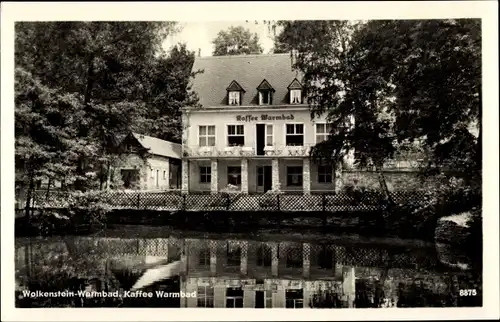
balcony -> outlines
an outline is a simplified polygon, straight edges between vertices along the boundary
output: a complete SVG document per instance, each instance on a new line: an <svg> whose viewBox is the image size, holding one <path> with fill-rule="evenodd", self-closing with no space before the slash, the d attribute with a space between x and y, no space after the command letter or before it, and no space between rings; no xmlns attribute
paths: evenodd
<svg viewBox="0 0 500 322"><path fill-rule="evenodd" d="M184 157L202 158L219 157L252 157L256 156L261 157L304 157L309 156L310 150L314 144L308 144L303 146L291 146L281 145L267 146L263 149L263 153L258 153L254 147L250 146L239 146L223 147L221 148L213 146L208 147L206 146L201 147L199 146L184 146L183 153Z"/></svg>

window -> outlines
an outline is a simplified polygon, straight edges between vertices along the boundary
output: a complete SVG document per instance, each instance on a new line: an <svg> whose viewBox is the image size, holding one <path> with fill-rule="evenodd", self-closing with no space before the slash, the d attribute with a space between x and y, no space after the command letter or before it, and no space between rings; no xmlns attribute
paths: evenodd
<svg viewBox="0 0 500 322"><path fill-rule="evenodd" d="M286 308L303 308L303 291L301 290L287 290L285 294L286 304Z"/></svg>
<svg viewBox="0 0 500 322"><path fill-rule="evenodd" d="M320 251L318 255L318 265L320 269L332 269L333 267L333 252L331 248L327 245L321 245L321 247Z"/></svg>
<svg viewBox="0 0 500 322"><path fill-rule="evenodd" d="M245 91L234 79L226 89L227 93L228 105L241 105L241 99L242 93L246 92Z"/></svg>
<svg viewBox="0 0 500 322"><path fill-rule="evenodd" d="M241 96L239 91L229 91L228 94L228 105L240 105L240 100Z"/></svg>
<svg viewBox="0 0 500 322"><path fill-rule="evenodd" d="M332 176L333 170L333 168L329 166L318 166L318 183L332 183L332 179L333 175Z"/></svg>
<svg viewBox="0 0 500 322"><path fill-rule="evenodd" d="M131 144L129 142L127 145L126 143L125 152L127 152L132 153L137 151L137 148Z"/></svg>
<svg viewBox="0 0 500 322"><path fill-rule="evenodd" d="M286 124L286 145L289 146L302 146L304 142L304 128L303 124Z"/></svg>
<svg viewBox="0 0 500 322"><path fill-rule="evenodd" d="M227 288L226 291L226 308L243 308L243 290L240 288Z"/></svg>
<svg viewBox="0 0 500 322"><path fill-rule="evenodd" d="M204 167L200 167L200 183L210 183L211 181L211 167L203 166Z"/></svg>
<svg viewBox="0 0 500 322"><path fill-rule="evenodd" d="M301 186L303 177L302 168L301 166L289 166L291 167L287 167L287 186Z"/></svg>
<svg viewBox="0 0 500 322"><path fill-rule="evenodd" d="M274 90L270 83L265 79L264 79L257 88L257 89L259 93L259 105L268 105L272 104L272 94Z"/></svg>
<svg viewBox="0 0 500 322"><path fill-rule="evenodd" d="M328 136L332 129L332 125L331 124L319 123L317 124L316 125L316 142L317 144L327 140Z"/></svg>
<svg viewBox="0 0 500 322"><path fill-rule="evenodd" d="M242 125L228 125L228 146L244 146L244 126Z"/></svg>
<svg viewBox="0 0 500 322"><path fill-rule="evenodd" d="M288 268L302 268L303 266L303 254L302 247L298 246L300 247L291 247L287 249L286 266Z"/></svg>
<svg viewBox="0 0 500 322"><path fill-rule="evenodd" d="M198 286L197 293L197 307L202 307L213 308L214 306L214 289L213 287L205 286Z"/></svg>
<svg viewBox="0 0 500 322"><path fill-rule="evenodd" d="M233 185L241 185L241 166L228 166L227 168L228 178L227 183Z"/></svg>
<svg viewBox="0 0 500 322"><path fill-rule="evenodd" d="M264 267L271 267L272 261L272 255L271 248L268 246L264 244L259 247L257 251L257 266Z"/></svg>
<svg viewBox="0 0 500 322"><path fill-rule="evenodd" d="M165 181L166 177L166 172L164 169L163 174L163 178Z"/></svg>
<svg viewBox="0 0 500 322"><path fill-rule="evenodd" d="M271 124L267 125L266 126L266 146L272 146L273 144L273 125Z"/></svg>
<svg viewBox="0 0 500 322"><path fill-rule="evenodd" d="M271 103L271 91L269 90L262 90L260 91L259 92L259 105L270 105Z"/></svg>
<svg viewBox="0 0 500 322"><path fill-rule="evenodd" d="M272 303L272 294L273 294L271 290L266 290L265 293L265 308L271 308L273 307Z"/></svg>
<svg viewBox="0 0 500 322"><path fill-rule="evenodd" d="M124 188L131 188L133 187L140 181L139 170L132 170L122 169L121 171L122 181L123 179Z"/></svg>
<svg viewBox="0 0 500 322"><path fill-rule="evenodd" d="M301 104L302 102L302 86L298 79L294 79L288 87L290 100L290 104Z"/></svg>
<svg viewBox="0 0 500 322"><path fill-rule="evenodd" d="M211 125L213 126L199 126L199 146L215 146L215 126Z"/></svg>
<svg viewBox="0 0 500 322"><path fill-rule="evenodd" d="M302 101L301 96L301 90L299 89L292 89L294 90L290 90L290 103L293 104L301 104Z"/></svg>
<svg viewBox="0 0 500 322"><path fill-rule="evenodd" d="M200 250L199 255L199 265L202 266L210 266L210 251L208 248L204 248Z"/></svg>
<svg viewBox="0 0 500 322"><path fill-rule="evenodd" d="M239 268L241 261L241 250L240 246L236 244L232 244L228 243L227 246L227 266L238 266Z"/></svg>

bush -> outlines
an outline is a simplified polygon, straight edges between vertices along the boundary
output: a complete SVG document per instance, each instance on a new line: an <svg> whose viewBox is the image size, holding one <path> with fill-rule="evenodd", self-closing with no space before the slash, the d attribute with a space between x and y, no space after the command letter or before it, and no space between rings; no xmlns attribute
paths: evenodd
<svg viewBox="0 0 500 322"><path fill-rule="evenodd" d="M106 197L107 195L105 191L100 191L80 192L78 191L70 193L68 197L69 205L69 213L74 221L78 222L78 219L82 220L84 225L97 226L106 226L106 215L112 210Z"/></svg>
<svg viewBox="0 0 500 322"><path fill-rule="evenodd" d="M343 195L347 197L347 205L357 205L361 203L364 204L373 204L377 205L381 203L383 199L380 191L379 190L362 186L349 185L345 185L340 192L340 195Z"/></svg>

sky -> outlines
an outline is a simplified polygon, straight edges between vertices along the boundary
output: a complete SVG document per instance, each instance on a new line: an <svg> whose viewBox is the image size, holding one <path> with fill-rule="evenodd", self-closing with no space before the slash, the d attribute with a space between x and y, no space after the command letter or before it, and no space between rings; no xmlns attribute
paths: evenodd
<svg viewBox="0 0 500 322"><path fill-rule="evenodd" d="M251 33L257 33L259 37L260 43L264 49L264 53L268 53L272 49L273 43L268 30L268 27L261 22L257 24L253 21L246 22L244 21L226 21L208 22L188 22L180 23L182 30L177 34L169 36L165 41L163 45L164 49L168 50L172 46L180 42L182 43L186 43L188 49L198 54L198 49L201 49L201 56L212 56L213 46L212 42L214 38L216 38L219 31L227 29L232 26L242 26L250 30Z"/></svg>

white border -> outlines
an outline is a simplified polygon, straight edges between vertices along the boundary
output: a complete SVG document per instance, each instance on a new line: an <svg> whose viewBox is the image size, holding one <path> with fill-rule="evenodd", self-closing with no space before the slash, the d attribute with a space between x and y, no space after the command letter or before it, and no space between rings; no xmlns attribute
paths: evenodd
<svg viewBox="0 0 500 322"><path fill-rule="evenodd" d="M170 320L174 321L205 320L233 321L238 319L247 320L356 320L431 319L438 320L458 318L462 319L499 318L498 233L499 220L498 195L498 90L498 2L494 1L382 2L309 2L265 2L266 11L260 10L262 2L188 2L154 3L150 2L104 3L67 2L57 3L14 3L3 2L1 13L1 40L2 44L1 67L2 74L1 115L2 168L1 221L3 227L2 240L2 320L43 321L79 321L86 320L133 321L146 319L152 321ZM69 21L92 20L152 20L213 21L230 20L226 12L231 12L230 19L234 21L292 19L385 19L482 18L483 60L484 150L489 152L483 159L483 180L484 244L487 255L484 259L484 304L482 308L455 308L377 309L303 310L274 309L270 310L240 309L238 311L221 309L77 309L13 309L13 252L14 196L13 192L14 174L13 81L14 67L13 63L14 21L64 20Z"/></svg>

